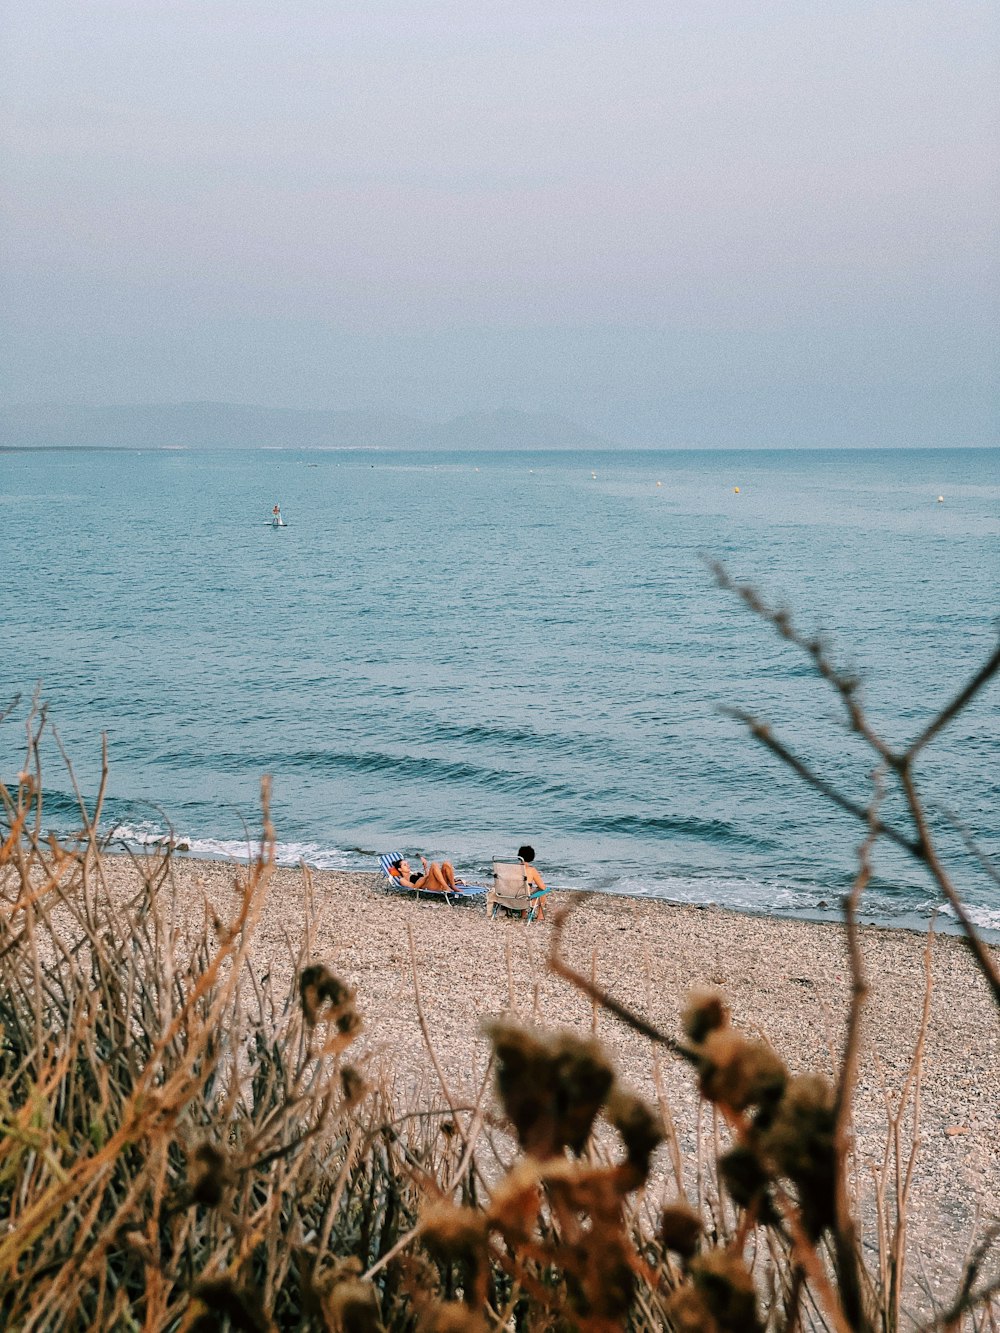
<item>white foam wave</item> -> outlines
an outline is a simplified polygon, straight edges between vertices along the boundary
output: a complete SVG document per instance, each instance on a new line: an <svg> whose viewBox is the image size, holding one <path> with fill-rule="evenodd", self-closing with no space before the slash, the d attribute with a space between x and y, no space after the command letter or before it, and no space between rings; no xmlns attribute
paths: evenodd
<svg viewBox="0 0 1000 1333"><path fill-rule="evenodd" d="M281 866L296 866L303 863L316 870L358 870L372 866L362 867L356 854L348 853L336 848L325 848L310 842L280 842L275 845L275 862ZM257 856L260 844L248 844L246 840L192 839L188 847L192 855L245 861Z"/></svg>
<svg viewBox="0 0 1000 1333"><path fill-rule="evenodd" d="M624 876L604 890L632 897L653 898L676 903L700 906L716 906L731 910L756 914L806 917L835 920L842 918L841 894L812 884L774 882L770 883L729 877L658 877L653 879ZM862 902L861 921L924 930L936 916L938 928L955 934L960 929L954 909L938 900L907 901L871 894ZM966 909L973 924L991 939L1000 936L1000 908L966 903Z"/></svg>
<svg viewBox="0 0 1000 1333"><path fill-rule="evenodd" d="M735 877L660 876L652 878L625 876L611 884L609 891L628 896L663 899L674 902L718 906L756 912L823 910L822 903L832 907L838 906L837 894L825 894L816 886L794 885L790 883L767 883Z"/></svg>
<svg viewBox="0 0 1000 1333"><path fill-rule="evenodd" d="M154 821L140 821L132 824L118 824L112 831L112 840L131 847L144 848L163 848L169 844L196 857L247 862L258 856L260 844L252 840L190 837L176 830L170 833ZM283 866L296 866L303 862L312 868L322 870L357 870L362 868L358 855L308 842L278 842L275 847L275 862Z"/></svg>
<svg viewBox="0 0 1000 1333"><path fill-rule="evenodd" d="M163 845L170 836L161 826L151 821L140 821L134 824L117 824L104 832L114 841L119 841L132 846L142 846ZM174 833L173 838L175 842L184 841Z"/></svg>
<svg viewBox="0 0 1000 1333"><path fill-rule="evenodd" d="M989 907L970 905L966 902L965 907L968 915L974 926L981 929L1000 932L1000 907L993 908ZM940 913L956 921L957 916L950 904L936 904ZM927 904L928 915L934 908L935 904Z"/></svg>

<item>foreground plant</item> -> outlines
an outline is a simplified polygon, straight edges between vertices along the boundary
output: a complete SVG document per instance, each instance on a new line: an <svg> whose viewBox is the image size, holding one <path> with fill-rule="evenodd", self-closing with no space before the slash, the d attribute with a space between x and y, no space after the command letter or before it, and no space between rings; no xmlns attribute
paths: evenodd
<svg viewBox="0 0 1000 1333"><path fill-rule="evenodd" d="M29 761L13 789L0 786L5 832L0 851L0 1182L0 1323L7 1328L196 1327L214 1308L246 1327L268 1327L286 1306L291 1270L297 1306L311 1271L288 1241L297 1228L323 1225L331 1167L342 1172L352 1112L366 1094L360 1076L340 1059L359 1027L351 991L322 968L302 969L302 1003L276 1001L268 981L255 976L248 953L273 863L273 840L267 824L255 862L232 873L232 912L184 927L178 919L170 883L170 852L134 864L141 890L129 902L116 901L105 879L106 862L96 831L104 782L92 812L80 801L82 830L66 845L44 834L39 744L44 715L29 734Z"/></svg>

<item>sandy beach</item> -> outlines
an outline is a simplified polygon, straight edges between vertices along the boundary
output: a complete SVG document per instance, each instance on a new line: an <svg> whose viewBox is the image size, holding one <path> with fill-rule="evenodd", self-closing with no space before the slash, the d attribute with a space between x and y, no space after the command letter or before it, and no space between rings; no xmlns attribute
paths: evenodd
<svg viewBox="0 0 1000 1333"><path fill-rule="evenodd" d="M517 919L487 920L483 905L454 907L389 893L375 875L313 872L313 960L327 963L357 990L365 1057L387 1077L399 1101L440 1108L446 1104L418 1021L412 961L435 1052L456 1104L475 1103L489 1060L482 1022L507 1013L551 1027L597 1030L624 1081L653 1098L655 1062L674 1119L687 1173L694 1171L697 1107L690 1067L652 1046L547 968L554 911L572 899L554 895L547 922L529 925ZM763 918L646 900L594 895L574 902L564 933L564 957L664 1031L679 1033L679 1013L689 989L708 986L724 991L738 1026L771 1042L793 1072L833 1072L841 1041L850 988L844 934L838 925ZM939 935L931 943L932 993L920 1092L920 1148L913 1174L909 1224L932 1292L947 1297L975 1227L996 1213L1000 1187L997 1146L1000 1123L1000 1027L989 994L961 940ZM924 999L925 936L865 926L861 936L871 992L865 1015L855 1114L856 1174L868 1218L886 1143L886 1105L896 1104L917 1042ZM279 995L290 985L308 914L306 885L300 871L277 869L270 881L253 948L254 967L270 974ZM173 881L181 917L198 923L206 900L224 917L234 902L232 865L177 857ZM112 856L105 864L114 892L134 884L135 871L128 859ZM910 1142L910 1117L903 1124L903 1144ZM675 1189L664 1166L663 1191Z"/></svg>

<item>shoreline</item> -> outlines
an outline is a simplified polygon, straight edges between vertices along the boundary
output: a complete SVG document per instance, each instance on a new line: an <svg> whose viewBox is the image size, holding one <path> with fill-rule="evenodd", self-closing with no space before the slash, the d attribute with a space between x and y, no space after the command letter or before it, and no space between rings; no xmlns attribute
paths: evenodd
<svg viewBox="0 0 1000 1333"><path fill-rule="evenodd" d="M552 893L545 922L528 926L518 919L488 921L483 907L413 899L381 887L377 874L310 871L311 897L301 871L276 866L270 874L250 956L255 970L269 973L280 997L295 985L293 957L308 929L312 961L325 963L355 989L364 1027L358 1059L381 1074L398 1102L440 1108L444 1101L418 1019L415 984L440 1067L458 1101L473 1104L489 1067L483 1021L510 1015L551 1028L593 1031L608 1049L623 1081L651 1100L664 1090L688 1173L694 1171L698 1103L691 1068L661 1052L556 975L546 966L554 913L570 896ZM873 1208L873 1173L881 1170L886 1140L886 1094L894 1103L908 1076L923 1009L925 949L930 952L933 981L921 1079L920 1152L915 1163L908 1227L918 1244L936 1296L947 1299L977 1222L982 1230L1000 1197L1000 1031L991 997L964 942L952 936L862 924L859 935L871 992L863 1016L854 1116L857 1186L868 1228ZM734 1026L770 1041L792 1072L834 1075L851 993L845 933L837 922L813 922L603 893L574 902L562 935L564 959L664 1032L679 1034L679 1013L691 988L720 989L732 1008ZM238 864L175 856L166 892L181 923L200 924L207 904L226 919ZM102 860L113 898L136 888L136 869L129 857L110 855ZM901 1126L905 1144L915 1129L909 1113Z"/></svg>
<svg viewBox="0 0 1000 1333"><path fill-rule="evenodd" d="M799 921L822 926L843 927L844 920L841 903L846 894L830 891L828 905L800 908L770 909L750 904L729 904L711 898L701 901L609 888L566 887L550 886L553 892L565 897L571 895L584 899L595 897L662 904L669 907L725 912L741 917L780 921ZM916 909L901 911L899 921L880 919L877 911L868 911L863 898L859 925L892 932L899 931L923 937L933 928L936 934L963 939L964 931L943 900L932 916L923 917ZM249 864L252 857L221 852L211 853L192 850L184 838L170 845L173 856L191 864ZM141 856L166 852L168 841L151 840L140 844L130 844L130 850L108 848L103 854L110 857ZM378 876L378 871L357 867L318 867L305 861L310 875ZM1000 948L1000 927L976 925L979 935L989 946ZM299 874L301 862L276 862L274 869Z"/></svg>

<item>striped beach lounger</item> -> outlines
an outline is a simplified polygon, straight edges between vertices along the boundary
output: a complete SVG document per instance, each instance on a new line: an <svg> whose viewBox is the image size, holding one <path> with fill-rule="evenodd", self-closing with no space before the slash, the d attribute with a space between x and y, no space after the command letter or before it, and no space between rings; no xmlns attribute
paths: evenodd
<svg viewBox="0 0 1000 1333"><path fill-rule="evenodd" d="M419 889L404 883L391 873L390 867L397 861L401 859L403 854L399 852L390 852L379 856L378 860L382 879L387 886L398 892L411 894L424 899L444 900L451 904L470 900L480 896L487 891L485 886L471 884L456 879L456 892Z"/></svg>

